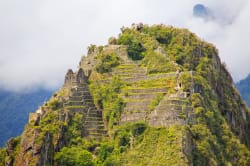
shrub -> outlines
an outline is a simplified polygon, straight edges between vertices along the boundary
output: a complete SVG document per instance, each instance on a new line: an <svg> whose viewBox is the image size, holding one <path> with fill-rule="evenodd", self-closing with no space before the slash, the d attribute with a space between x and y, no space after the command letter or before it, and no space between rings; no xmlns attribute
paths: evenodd
<svg viewBox="0 0 250 166"><path fill-rule="evenodd" d="M4 165L5 164L6 150L7 149L3 148L1 149L0 150L0 165Z"/></svg>
<svg viewBox="0 0 250 166"><path fill-rule="evenodd" d="M178 70L178 67L177 67L164 55L158 53L154 51L147 51L145 54L145 58L143 59L142 64L143 66L147 67L148 70L147 70L149 74L156 73L163 73L172 72Z"/></svg>
<svg viewBox="0 0 250 166"><path fill-rule="evenodd" d="M72 147L70 148L65 147L61 149L61 151L56 154L55 158L57 165L64 166L94 166L94 163L92 159L92 154L86 150L75 147Z"/></svg>
<svg viewBox="0 0 250 166"><path fill-rule="evenodd" d="M60 108L61 104L61 102L59 100L55 99L49 103L49 107L50 106L52 110L56 110Z"/></svg>
<svg viewBox="0 0 250 166"><path fill-rule="evenodd" d="M123 32L125 33L122 33L118 40L118 44L120 44L127 45L128 47L128 55L134 60L140 60L144 57L143 52L147 51L146 50L143 46L141 42L137 39L136 39L135 35L127 31Z"/></svg>
<svg viewBox="0 0 250 166"><path fill-rule="evenodd" d="M103 163L106 159L106 158L110 156L114 149L114 147L112 143L102 143L100 149L98 156L98 162Z"/></svg>
<svg viewBox="0 0 250 166"><path fill-rule="evenodd" d="M96 83L92 83L92 84L90 87L95 99L95 102L98 106L104 110L104 119L105 119L107 123L109 128L111 128L119 122L121 113L124 107L124 103L122 97L118 95L124 85L124 81L123 83L120 78L114 76L110 84L102 85Z"/></svg>
<svg viewBox="0 0 250 166"><path fill-rule="evenodd" d="M96 67L96 70L100 73L104 73L112 71L112 68L119 65L120 64L119 60L120 60L118 56L114 53L108 53L110 54L105 53L101 53L97 56L98 62L98 63Z"/></svg>

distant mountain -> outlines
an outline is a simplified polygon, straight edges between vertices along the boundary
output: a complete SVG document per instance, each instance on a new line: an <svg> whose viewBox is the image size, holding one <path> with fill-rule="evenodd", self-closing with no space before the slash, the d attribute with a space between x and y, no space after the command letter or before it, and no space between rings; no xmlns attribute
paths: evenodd
<svg viewBox="0 0 250 166"><path fill-rule="evenodd" d="M241 95L248 105L249 107L250 105L250 73L246 78L242 80L237 83L236 82L236 87L237 87L241 94Z"/></svg>
<svg viewBox="0 0 250 166"><path fill-rule="evenodd" d="M209 8L202 4L196 4L193 8L193 15L197 17L203 18L205 20L209 20L214 19L213 15Z"/></svg>
<svg viewBox="0 0 250 166"><path fill-rule="evenodd" d="M34 112L38 107L40 105L51 96L52 92L51 90L45 90L41 89L34 91L26 93L18 93L10 92L3 90L0 89L0 143L0 147L3 146L10 137L14 137L18 135L20 135L23 130L25 124L27 123L28 117L29 112Z"/></svg>

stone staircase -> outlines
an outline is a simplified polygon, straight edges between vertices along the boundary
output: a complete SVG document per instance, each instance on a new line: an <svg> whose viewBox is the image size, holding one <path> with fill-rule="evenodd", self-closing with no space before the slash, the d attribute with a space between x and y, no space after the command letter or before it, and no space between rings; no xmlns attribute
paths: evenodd
<svg viewBox="0 0 250 166"><path fill-rule="evenodd" d="M126 90L127 95L124 95L125 106L123 111L121 115L120 123L131 122L135 122L139 120L147 121L150 125L155 126L166 126L178 124L186 124L191 122L193 115L191 114L192 108L187 101L188 98L184 92L179 89L174 89L177 91L171 95L165 95L171 93L167 92L170 87L175 88L177 87L178 78L180 74L178 71L174 72L165 73L147 74L147 68L140 66L140 62L129 61L113 69L111 76L117 76L129 85L129 89ZM145 87L140 85L149 82L158 82L158 80L167 80L163 83L160 81L160 85L156 85L157 83L153 86L149 86ZM164 96L159 102L156 108L152 108L152 103L160 96L158 95ZM107 83L111 80L103 80L103 82ZM192 74L192 72L181 72L183 73Z"/></svg>
<svg viewBox="0 0 250 166"><path fill-rule="evenodd" d="M112 75L118 76L124 79L126 79L138 77L143 77L147 75L147 69L145 68L139 67L139 65L134 63L129 63L121 65L117 68L116 67L112 73Z"/></svg>
<svg viewBox="0 0 250 166"><path fill-rule="evenodd" d="M125 96L126 105L124 109L123 113L121 116L121 123L126 122L134 122L140 120L146 120L147 116L150 111L150 105L153 99L154 100L157 96L157 95L161 94L163 95L167 93L167 88L165 87L157 87L159 88L136 89L129 89L128 92L130 95L126 97Z"/></svg>
<svg viewBox="0 0 250 166"><path fill-rule="evenodd" d="M130 62L131 63L124 64L119 66L119 68L115 68L113 72L112 73L113 76L117 76L121 78L124 81L129 83L133 83L139 81L155 79L157 79L165 77L171 77L176 76L176 72L165 73L161 73L153 75L147 75L147 68L142 67L138 66L140 65L140 63L136 63Z"/></svg>
<svg viewBox="0 0 250 166"><path fill-rule="evenodd" d="M178 92L175 94L167 95L161 100L159 104L149 115L147 120L150 125L153 126L163 126L167 127L171 125L180 125L192 123L192 118L193 120L194 116L192 113L192 107L188 100L187 99L187 94L184 92Z"/></svg>
<svg viewBox="0 0 250 166"><path fill-rule="evenodd" d="M84 83L79 83L75 85L78 85L71 89L71 94L68 101L63 106L71 112L80 112L84 114L83 126L84 126L83 136L85 136L88 138L99 140L100 139L107 136L107 132L105 129L103 120L102 115L102 111L96 108L94 102L93 103L93 98L89 90L88 85L85 81Z"/></svg>
<svg viewBox="0 0 250 166"><path fill-rule="evenodd" d="M120 77L123 81L128 83L132 85L127 91L128 95L123 98L126 104L123 113L122 112L120 123L130 122L134 122L140 120L147 121L150 125L155 126L168 126L178 124L184 124L191 123L193 116L192 112L192 108L188 100L186 93L180 91L176 91L176 94L168 95L167 81L165 85L160 85L155 87L143 88L139 86L137 88L137 83L141 81L148 81L153 80L157 81L158 79L165 78L178 78L179 72L162 73L151 75L147 75L147 69L142 67L137 63L127 63L120 66L113 71L112 74ZM153 100L154 100L160 95L164 96L153 110L150 108Z"/></svg>

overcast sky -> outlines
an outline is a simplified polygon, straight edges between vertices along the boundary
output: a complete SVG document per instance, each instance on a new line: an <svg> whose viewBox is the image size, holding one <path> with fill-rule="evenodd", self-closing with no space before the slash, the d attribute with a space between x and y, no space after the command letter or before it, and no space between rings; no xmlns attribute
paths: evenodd
<svg viewBox="0 0 250 166"><path fill-rule="evenodd" d="M121 26L129 26L133 23L142 22L148 24L157 24L161 23L189 29L205 40L214 43L219 50L222 61L226 63L228 68L232 74L235 82L247 76L250 71L250 0L199 0L107 0L6 0L0 0L0 87L15 90L20 90L35 87L57 88L63 83L64 76L68 68L76 69L79 61L82 55L86 54L86 49L90 44L105 45L109 37L119 35ZM201 3L210 9L216 19L208 21L193 16L193 8L196 3Z"/></svg>

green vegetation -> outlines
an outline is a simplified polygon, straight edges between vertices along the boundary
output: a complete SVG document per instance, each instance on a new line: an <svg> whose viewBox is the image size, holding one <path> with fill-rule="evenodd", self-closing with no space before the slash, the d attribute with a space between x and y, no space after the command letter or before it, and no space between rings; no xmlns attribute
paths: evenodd
<svg viewBox="0 0 250 166"><path fill-rule="evenodd" d="M6 150L7 149L4 148L0 149L0 165L4 165L5 164L4 160L5 162L6 154Z"/></svg>
<svg viewBox="0 0 250 166"><path fill-rule="evenodd" d="M113 69L111 68L118 66L120 64L119 59L119 57L114 53L101 53L97 56L98 64L96 66L96 70L100 73L104 73L109 72Z"/></svg>
<svg viewBox="0 0 250 166"><path fill-rule="evenodd" d="M50 101L48 106L51 107L52 110L58 110L62 105L62 103L57 99L53 99L55 100Z"/></svg>
<svg viewBox="0 0 250 166"><path fill-rule="evenodd" d="M55 150L54 160L56 165L95 165L99 166L146 165L198 165L249 165L250 161L250 113L233 85L232 79L225 66L221 65L216 48L200 39L194 34L185 29L180 29L162 25L156 25L150 26L144 25L139 27L123 28L119 37L110 39L109 43L126 45L130 60L119 58L119 50L113 52L107 49L93 45L89 47L89 52L97 64L93 69L88 84L96 107L102 110L104 123L108 130L108 140L104 137L93 139L85 137L87 126L85 119L94 119L93 123L87 124L95 134L100 130L104 131L103 123L98 123L102 117L89 117L85 113L84 106L72 106L63 107L63 103L69 102L67 91L59 91L47 104L48 109L36 125L30 123L25 130L24 135L29 142L34 137L34 144L39 148L44 147L48 141L48 132ZM150 126L155 115L157 123L158 118L165 118L162 127L156 127ZM0 154L1 162L8 157L1 149ZM161 101L163 101L158 111L152 112ZM78 111L70 111L70 108L83 108ZM20 139L14 148L18 150ZM60 100L63 95L67 101ZM11 155L14 159L16 152ZM101 113L97 111L92 114Z"/></svg>
<svg viewBox="0 0 250 166"><path fill-rule="evenodd" d="M137 38L136 33L137 32L133 33L130 33L132 32L128 29L124 31L121 35L118 40L118 44L128 45L128 55L134 60L140 60L144 57L143 52L144 54L145 49L139 39Z"/></svg>
<svg viewBox="0 0 250 166"><path fill-rule="evenodd" d="M158 94L151 102L149 106L150 111L153 111L156 106L157 106L164 96L164 94Z"/></svg>
<svg viewBox="0 0 250 166"><path fill-rule="evenodd" d="M154 51L147 51L144 58L142 62L142 65L148 69L147 71L149 74L156 73L164 73L173 72L178 70L178 67L164 55L158 53Z"/></svg>
<svg viewBox="0 0 250 166"><path fill-rule="evenodd" d="M73 147L69 148L65 147L61 149L61 151L56 154L55 159L57 164L61 166L94 166L94 163L92 158L92 154L86 150L78 147Z"/></svg>
<svg viewBox="0 0 250 166"><path fill-rule="evenodd" d="M122 82L120 78L116 77L114 77L111 82L110 84L105 84L101 85L96 82L93 82L90 86L90 88L94 97L96 105L103 109L104 113L104 119L107 123L109 128L111 128L114 126L112 125L117 125L120 119L121 113L123 109L124 105L123 99L122 98L119 94L124 86L125 86L124 82Z"/></svg>
<svg viewBox="0 0 250 166"><path fill-rule="evenodd" d="M181 145L180 141L182 129L179 127L173 127L169 128L148 128L148 129L144 131L143 137L140 135L134 139L139 139L139 141L134 144L132 149L128 150L123 156L124 165L136 165L140 166L147 165L157 165L161 166L166 165L167 162L170 165L185 165L186 162L187 164L187 159L183 158L180 157L181 153ZM132 157L135 156L137 157Z"/></svg>
<svg viewBox="0 0 250 166"><path fill-rule="evenodd" d="M20 137L12 138L8 141L8 143L11 148L8 152L5 150L7 150L6 148L0 149L0 165L6 165L6 163L10 163L17 157L20 147L20 145L21 137L19 136ZM10 153L11 153L11 154L7 156L7 153Z"/></svg>
<svg viewBox="0 0 250 166"><path fill-rule="evenodd" d="M235 165L239 164L240 165L247 165L249 162L249 156L250 154L246 147L240 143L237 139L230 131L225 120L217 108L216 110L216 100L212 100L208 101L198 94L193 94L192 98L196 113L196 120L199 123L190 127L193 137L195 143L197 148L193 152L193 161L195 165L200 165L205 163L207 165L225 165L229 164Z"/></svg>

